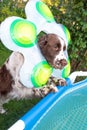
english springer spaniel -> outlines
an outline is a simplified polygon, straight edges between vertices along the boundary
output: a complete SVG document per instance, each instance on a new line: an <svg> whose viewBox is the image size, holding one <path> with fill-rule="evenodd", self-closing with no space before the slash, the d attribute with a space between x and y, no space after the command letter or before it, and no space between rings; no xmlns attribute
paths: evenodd
<svg viewBox="0 0 87 130"><path fill-rule="evenodd" d="M21 67L22 67L24 60L24 59L23 55L18 52L12 52L12 54L11 55L0 69L0 113L4 113L6 111L3 108L3 104L7 102L12 99L16 98L17 99L28 98L39 97L43 97L49 93L51 91L52 91L56 92L57 90L56 85L62 85L62 86L66 84L65 80L61 79L57 79L54 77L50 77L50 78L46 85L40 89L30 88L25 87L20 81L19 72ZM60 37L54 34L48 34L44 36L43 36L38 40L38 44L43 55L50 65L56 69L60 69L64 68L67 64L66 58L64 54L65 49L66 51L66 46L64 40Z"/></svg>

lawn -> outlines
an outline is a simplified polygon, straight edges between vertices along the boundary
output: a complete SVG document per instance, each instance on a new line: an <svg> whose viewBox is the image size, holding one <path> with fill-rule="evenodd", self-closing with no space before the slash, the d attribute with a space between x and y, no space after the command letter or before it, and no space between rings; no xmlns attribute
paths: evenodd
<svg viewBox="0 0 87 130"><path fill-rule="evenodd" d="M22 116L36 104L40 99L36 99L37 98L30 100L31 99L27 100L29 99L25 100L25 99L17 101L18 100L13 100L6 104L4 104L4 108L8 111L7 112L6 114L0 114L0 130L6 130L14 123ZM8 50L0 43L0 66L2 66L2 65L9 56L9 55L12 53Z"/></svg>
<svg viewBox="0 0 87 130"><path fill-rule="evenodd" d="M40 99L36 99L28 100L22 99L24 100L18 100L20 101L14 100L13 100L6 104L4 104L4 108L8 111L7 112L6 114L0 114L0 130L6 130L14 123L22 116L34 106Z"/></svg>

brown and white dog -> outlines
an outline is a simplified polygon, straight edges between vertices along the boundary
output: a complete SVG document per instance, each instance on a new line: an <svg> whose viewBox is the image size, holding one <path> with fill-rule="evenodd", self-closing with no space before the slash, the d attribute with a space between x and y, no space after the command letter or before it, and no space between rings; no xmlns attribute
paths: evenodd
<svg viewBox="0 0 87 130"><path fill-rule="evenodd" d="M66 58L64 54L64 52L66 49L66 45L63 39L54 34L47 34L49 35L45 35L39 39L38 43L41 51L43 55L50 65L56 69L63 69L67 64Z"/></svg>
<svg viewBox="0 0 87 130"><path fill-rule="evenodd" d="M62 86L66 84L65 80L61 79L55 79L54 77L50 77L50 78L46 85L40 89L30 88L25 87L20 81L19 73L24 61L24 59L23 55L18 52L13 52L11 55L0 69L0 113L4 113L5 111L2 106L4 106L2 105L12 99L16 98L17 99L28 98L39 97L43 97L49 93L51 91L52 91L56 92L57 90L56 85L62 85ZM57 69L61 69L66 66L67 63L66 58L64 54L66 47L65 43L63 39L54 34L48 34L43 36L38 40L38 44L43 55L48 62L51 66Z"/></svg>

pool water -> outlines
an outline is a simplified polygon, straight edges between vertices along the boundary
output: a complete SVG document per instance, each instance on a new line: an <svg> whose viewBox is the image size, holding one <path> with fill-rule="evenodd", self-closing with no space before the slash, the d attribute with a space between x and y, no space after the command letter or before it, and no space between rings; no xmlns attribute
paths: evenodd
<svg viewBox="0 0 87 130"><path fill-rule="evenodd" d="M33 130L87 130L87 87L86 85L82 87L75 90L70 89L69 91L60 97L60 101L58 97L58 99L51 109L47 112L44 114L43 118L42 118L37 122L33 128Z"/></svg>

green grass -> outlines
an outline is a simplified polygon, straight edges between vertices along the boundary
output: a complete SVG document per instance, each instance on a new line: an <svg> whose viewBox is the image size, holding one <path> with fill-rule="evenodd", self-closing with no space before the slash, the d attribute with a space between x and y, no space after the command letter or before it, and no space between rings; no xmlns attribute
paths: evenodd
<svg viewBox="0 0 87 130"><path fill-rule="evenodd" d="M28 100L22 99L24 100L18 100L20 101L14 100L13 100L6 104L4 104L4 108L8 111L7 112L6 114L0 114L0 130L6 130L14 123L22 116L36 104L37 104L37 101L38 103L40 99L34 99L30 100L26 99ZM0 42L0 66L2 66L5 61L9 56L11 53L11 51L7 50Z"/></svg>
<svg viewBox="0 0 87 130"><path fill-rule="evenodd" d="M0 114L0 130L6 130L12 125L19 119L20 119L21 115L22 116L34 106L40 99L36 99L28 100L22 99L24 100L20 100L16 101L18 100L13 100L6 104L4 104L4 108L8 111L7 112L6 114Z"/></svg>
<svg viewBox="0 0 87 130"><path fill-rule="evenodd" d="M10 51L6 48L4 46L0 41L0 67L2 65L9 56L11 53L11 51Z"/></svg>

